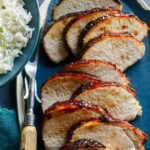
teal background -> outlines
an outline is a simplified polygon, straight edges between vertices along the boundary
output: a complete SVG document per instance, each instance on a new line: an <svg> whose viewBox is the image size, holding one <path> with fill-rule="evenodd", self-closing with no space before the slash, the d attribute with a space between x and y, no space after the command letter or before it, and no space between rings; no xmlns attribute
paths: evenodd
<svg viewBox="0 0 150 150"><path fill-rule="evenodd" d="M17 121L17 113L13 110L9 110L5 108L0 108L0 150L19 150L20 136L20 132L18 132L19 128Z"/></svg>
<svg viewBox="0 0 150 150"><path fill-rule="evenodd" d="M146 53L144 58L140 61L128 69L125 73L131 82L131 86L136 90L138 99L143 108L143 115L132 122L130 122L145 132L150 136L150 32L147 37L144 41L144 42L146 46ZM40 88L43 83L48 77L57 72L68 62L72 60L68 60L67 62L62 63L58 65L53 65L48 59L46 55L43 51L43 48L41 47L40 59L38 71L37 75L38 89L38 93L40 90ZM123 11L126 12L133 13L148 24L150 27L150 11L146 11L142 9L140 5L135 1L137 0L121 0L121 1L123 5ZM0 105L2 106L6 106L9 108L15 108L15 81L11 82L0 89ZM36 110L37 120L36 118L38 130L41 131L42 114L40 103L39 105L36 101ZM46 27L48 26L51 21L51 10L55 5L58 1L59 0L52 0L51 5L50 3L48 14L49 14L46 23ZM42 149L42 147L41 132L39 132L38 147L38 149ZM150 150L150 141L148 141L145 148Z"/></svg>
<svg viewBox="0 0 150 150"><path fill-rule="evenodd" d="M137 93L137 98L140 102L143 108L143 116L139 117L131 123L145 132L150 136L150 32L147 37L144 41L146 48L146 50L145 57L137 63L128 69L125 73L131 82L131 87L135 89ZM41 50L41 55L40 60L37 77L38 84L39 88L38 88L40 91L40 86L42 85L44 81L48 79L49 76L59 71L67 62L60 64L56 66L56 65L51 64L46 55ZM136 0L121 0L121 1L123 5L123 12L132 13L138 16L141 20L145 21L149 26L150 24L150 11L146 11L138 4ZM58 0L52 0L48 14L51 14L51 8L54 7ZM46 23L47 27L51 21L51 16L47 19L47 25ZM148 141L146 145L147 149L150 147L150 142Z"/></svg>

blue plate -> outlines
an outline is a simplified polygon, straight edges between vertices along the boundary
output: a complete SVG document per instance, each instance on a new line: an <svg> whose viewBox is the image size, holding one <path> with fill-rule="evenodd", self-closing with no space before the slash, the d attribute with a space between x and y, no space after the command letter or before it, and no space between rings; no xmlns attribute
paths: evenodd
<svg viewBox="0 0 150 150"><path fill-rule="evenodd" d="M143 108L143 116L139 117L132 122L131 123L145 132L150 136L150 32L147 37L144 41L144 42L146 46L146 50L145 57L137 63L128 69L125 73L131 82L131 86L136 90L138 99ZM55 73L56 73L67 63L60 64L56 66L52 65L45 54L44 55L43 50L40 55L40 59L38 71L37 75L37 79L39 92L40 94L40 88L44 81L45 81L49 78L48 77ZM149 25L150 25L150 11L146 11L134 0L121 0L121 1L123 5L123 12L133 13L133 14L137 15L140 19L144 21ZM54 6L58 3L58 0L52 0L49 9L46 27L48 26L51 21L51 11ZM36 113L39 118L40 118L39 105L36 109ZM148 141L146 145L146 147L150 147L150 142Z"/></svg>
<svg viewBox="0 0 150 150"><path fill-rule="evenodd" d="M32 16L32 19L29 25L30 27L35 29L33 33L33 35L31 39L29 41L26 47L22 49L23 55L20 55L20 57L16 58L14 62L14 65L12 71L10 71L6 74L2 75L0 75L0 87L7 83L9 81L13 79L25 65L30 58L34 51L39 37L40 29L40 24L39 11L38 4L36 0L30 0L32 1L26 0L24 0L25 4L25 9L30 12L31 12Z"/></svg>

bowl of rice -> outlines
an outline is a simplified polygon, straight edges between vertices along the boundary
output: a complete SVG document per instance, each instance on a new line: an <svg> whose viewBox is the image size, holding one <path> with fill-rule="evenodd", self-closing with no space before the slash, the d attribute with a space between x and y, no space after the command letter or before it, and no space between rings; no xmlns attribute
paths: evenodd
<svg viewBox="0 0 150 150"><path fill-rule="evenodd" d="M16 76L23 68L32 55L36 47L38 41L40 30L40 22L38 5L36 0L28 1L30 0L0 0L0 87L5 84Z"/></svg>

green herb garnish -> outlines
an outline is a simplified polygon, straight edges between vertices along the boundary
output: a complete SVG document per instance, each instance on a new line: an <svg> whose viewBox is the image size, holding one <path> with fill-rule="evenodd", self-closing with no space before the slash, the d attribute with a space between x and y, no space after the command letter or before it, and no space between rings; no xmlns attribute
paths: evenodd
<svg viewBox="0 0 150 150"><path fill-rule="evenodd" d="M3 28L1 26L0 28L0 32L3 32Z"/></svg>

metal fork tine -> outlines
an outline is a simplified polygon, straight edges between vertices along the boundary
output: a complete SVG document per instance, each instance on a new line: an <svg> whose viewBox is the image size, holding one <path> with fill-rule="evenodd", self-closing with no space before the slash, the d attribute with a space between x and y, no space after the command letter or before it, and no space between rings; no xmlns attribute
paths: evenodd
<svg viewBox="0 0 150 150"><path fill-rule="evenodd" d="M37 64L38 63L40 50L38 48L36 55L34 62L35 63Z"/></svg>
<svg viewBox="0 0 150 150"><path fill-rule="evenodd" d="M138 0L138 3L146 10L150 10L150 6L143 0Z"/></svg>
<svg viewBox="0 0 150 150"><path fill-rule="evenodd" d="M35 63L37 66L38 63L40 50L40 43L41 45L40 41L41 39L40 37L38 44L37 43L38 50L37 48L35 59L33 63ZM41 38L42 36L42 29L41 31Z"/></svg>
<svg viewBox="0 0 150 150"><path fill-rule="evenodd" d="M27 80L27 77L25 77L24 80L25 90L24 97L25 101L29 96L29 84Z"/></svg>
<svg viewBox="0 0 150 150"><path fill-rule="evenodd" d="M37 49L35 57L33 62L29 61L28 62L25 67L25 72L29 77L29 78L33 79L35 83L34 88L35 92L34 93L35 99L40 103L41 102L39 97L38 96L37 91L36 78L35 80L36 75L38 62L39 61L39 57L40 47L39 49L40 45L39 47L40 43L39 41L37 47L39 48Z"/></svg>
<svg viewBox="0 0 150 150"><path fill-rule="evenodd" d="M37 82L35 82L35 97L38 102L41 103L41 99L39 97L37 93Z"/></svg>

